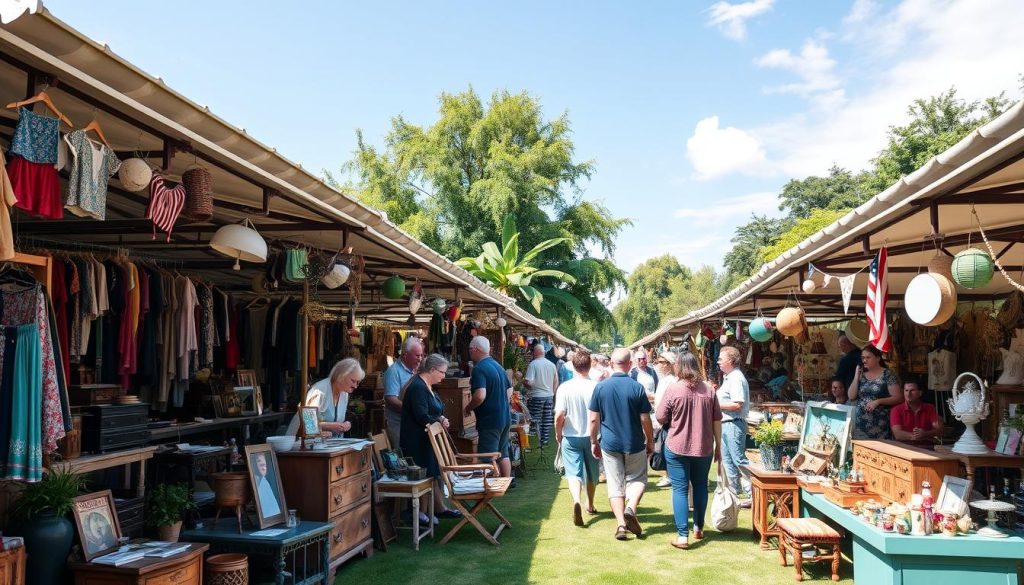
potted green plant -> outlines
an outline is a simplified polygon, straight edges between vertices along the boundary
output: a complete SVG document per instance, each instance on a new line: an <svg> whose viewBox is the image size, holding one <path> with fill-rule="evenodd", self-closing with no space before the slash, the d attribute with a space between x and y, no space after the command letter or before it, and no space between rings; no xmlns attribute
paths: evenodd
<svg viewBox="0 0 1024 585"><path fill-rule="evenodd" d="M20 495L13 505L13 517L17 532L24 538L27 556L26 567L26 583L53 584L63 583L65 566L75 534L74 525L67 517L73 506L73 499L82 493L85 483L85 477L66 468L47 470L41 481L26 484Z"/></svg>
<svg viewBox="0 0 1024 585"><path fill-rule="evenodd" d="M178 484L158 484L150 490L149 507L147 514L147 521L159 530L159 540L177 542L180 532L184 513L188 510L192 510L196 508L187 484L180 483Z"/></svg>
<svg viewBox="0 0 1024 585"><path fill-rule="evenodd" d="M762 422L755 430L753 437L754 441L759 445L763 468L768 471L777 471L781 470L781 463L783 436L783 423L780 421Z"/></svg>

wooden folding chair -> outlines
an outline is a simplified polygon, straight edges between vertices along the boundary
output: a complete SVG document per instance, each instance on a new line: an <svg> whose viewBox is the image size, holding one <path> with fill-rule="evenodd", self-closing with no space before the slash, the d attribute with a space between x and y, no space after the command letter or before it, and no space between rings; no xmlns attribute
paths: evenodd
<svg viewBox="0 0 1024 585"><path fill-rule="evenodd" d="M472 524L491 544L498 545L498 537L504 528L511 527L511 523L493 506L492 499L505 495L511 484L512 478L498 477L498 469L495 460L501 454L491 453L456 455L449 436L440 423L432 423L425 428L441 472L441 478L447 488L451 504L462 513L462 519L441 539L441 544L445 544L462 528L467 524ZM472 475L477 473L483 475L482 490L478 491L457 493L454 478L463 475ZM500 520L497 529L492 533L485 528L477 517L484 509L488 509ZM481 457L495 457L490 464L475 463L471 464L459 463L460 460L477 459ZM469 507L469 502L475 502Z"/></svg>

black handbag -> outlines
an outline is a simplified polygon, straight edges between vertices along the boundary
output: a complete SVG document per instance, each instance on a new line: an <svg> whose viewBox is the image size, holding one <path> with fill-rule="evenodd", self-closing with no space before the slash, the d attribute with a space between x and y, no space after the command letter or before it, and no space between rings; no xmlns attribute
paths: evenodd
<svg viewBox="0 0 1024 585"><path fill-rule="evenodd" d="M653 451L649 457L649 464L650 468L656 471L665 471L667 467L664 452L667 435L667 430L663 427L655 434L654 441L654 447Z"/></svg>

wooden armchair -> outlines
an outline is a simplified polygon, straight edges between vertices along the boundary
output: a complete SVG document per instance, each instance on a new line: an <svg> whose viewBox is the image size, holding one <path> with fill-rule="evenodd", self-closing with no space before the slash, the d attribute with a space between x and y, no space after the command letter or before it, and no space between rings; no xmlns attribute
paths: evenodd
<svg viewBox="0 0 1024 585"><path fill-rule="evenodd" d="M505 527L511 528L511 524L494 506L491 500L505 495L510 486L512 479L499 477L496 463L460 463L460 461L477 460L482 457L500 457L499 453L490 453L457 455L450 438L441 423L432 423L425 428L441 472L441 480L448 490L450 503L462 513L462 519L441 539L441 544L445 544L460 530L467 524L472 524L491 544L498 545L498 537ZM477 517L484 509L488 509L500 520L496 530L492 533L485 528ZM462 486L456 487L460 479L475 480L478 475L480 483L479 488L468 491ZM471 507L466 505L472 501Z"/></svg>

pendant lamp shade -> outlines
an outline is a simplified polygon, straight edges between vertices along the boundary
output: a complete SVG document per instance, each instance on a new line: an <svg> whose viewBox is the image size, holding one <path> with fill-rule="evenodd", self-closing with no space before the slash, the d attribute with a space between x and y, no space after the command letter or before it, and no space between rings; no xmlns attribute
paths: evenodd
<svg viewBox="0 0 1024 585"><path fill-rule="evenodd" d="M994 263L991 257L983 251L976 248L969 248L957 253L951 265L952 276L956 283L965 288L972 289L983 287L992 279L994 271Z"/></svg>
<svg viewBox="0 0 1024 585"><path fill-rule="evenodd" d="M405 282L399 276L393 276L384 281L382 288L384 297L390 299L401 299L405 293Z"/></svg>
<svg viewBox="0 0 1024 585"><path fill-rule="evenodd" d="M216 231L210 241L210 246L215 250L227 256L235 258L234 270L240 270L239 260L243 260L251 262L265 262L267 258L267 244L257 231L250 220L245 219L242 223L225 225Z"/></svg>

